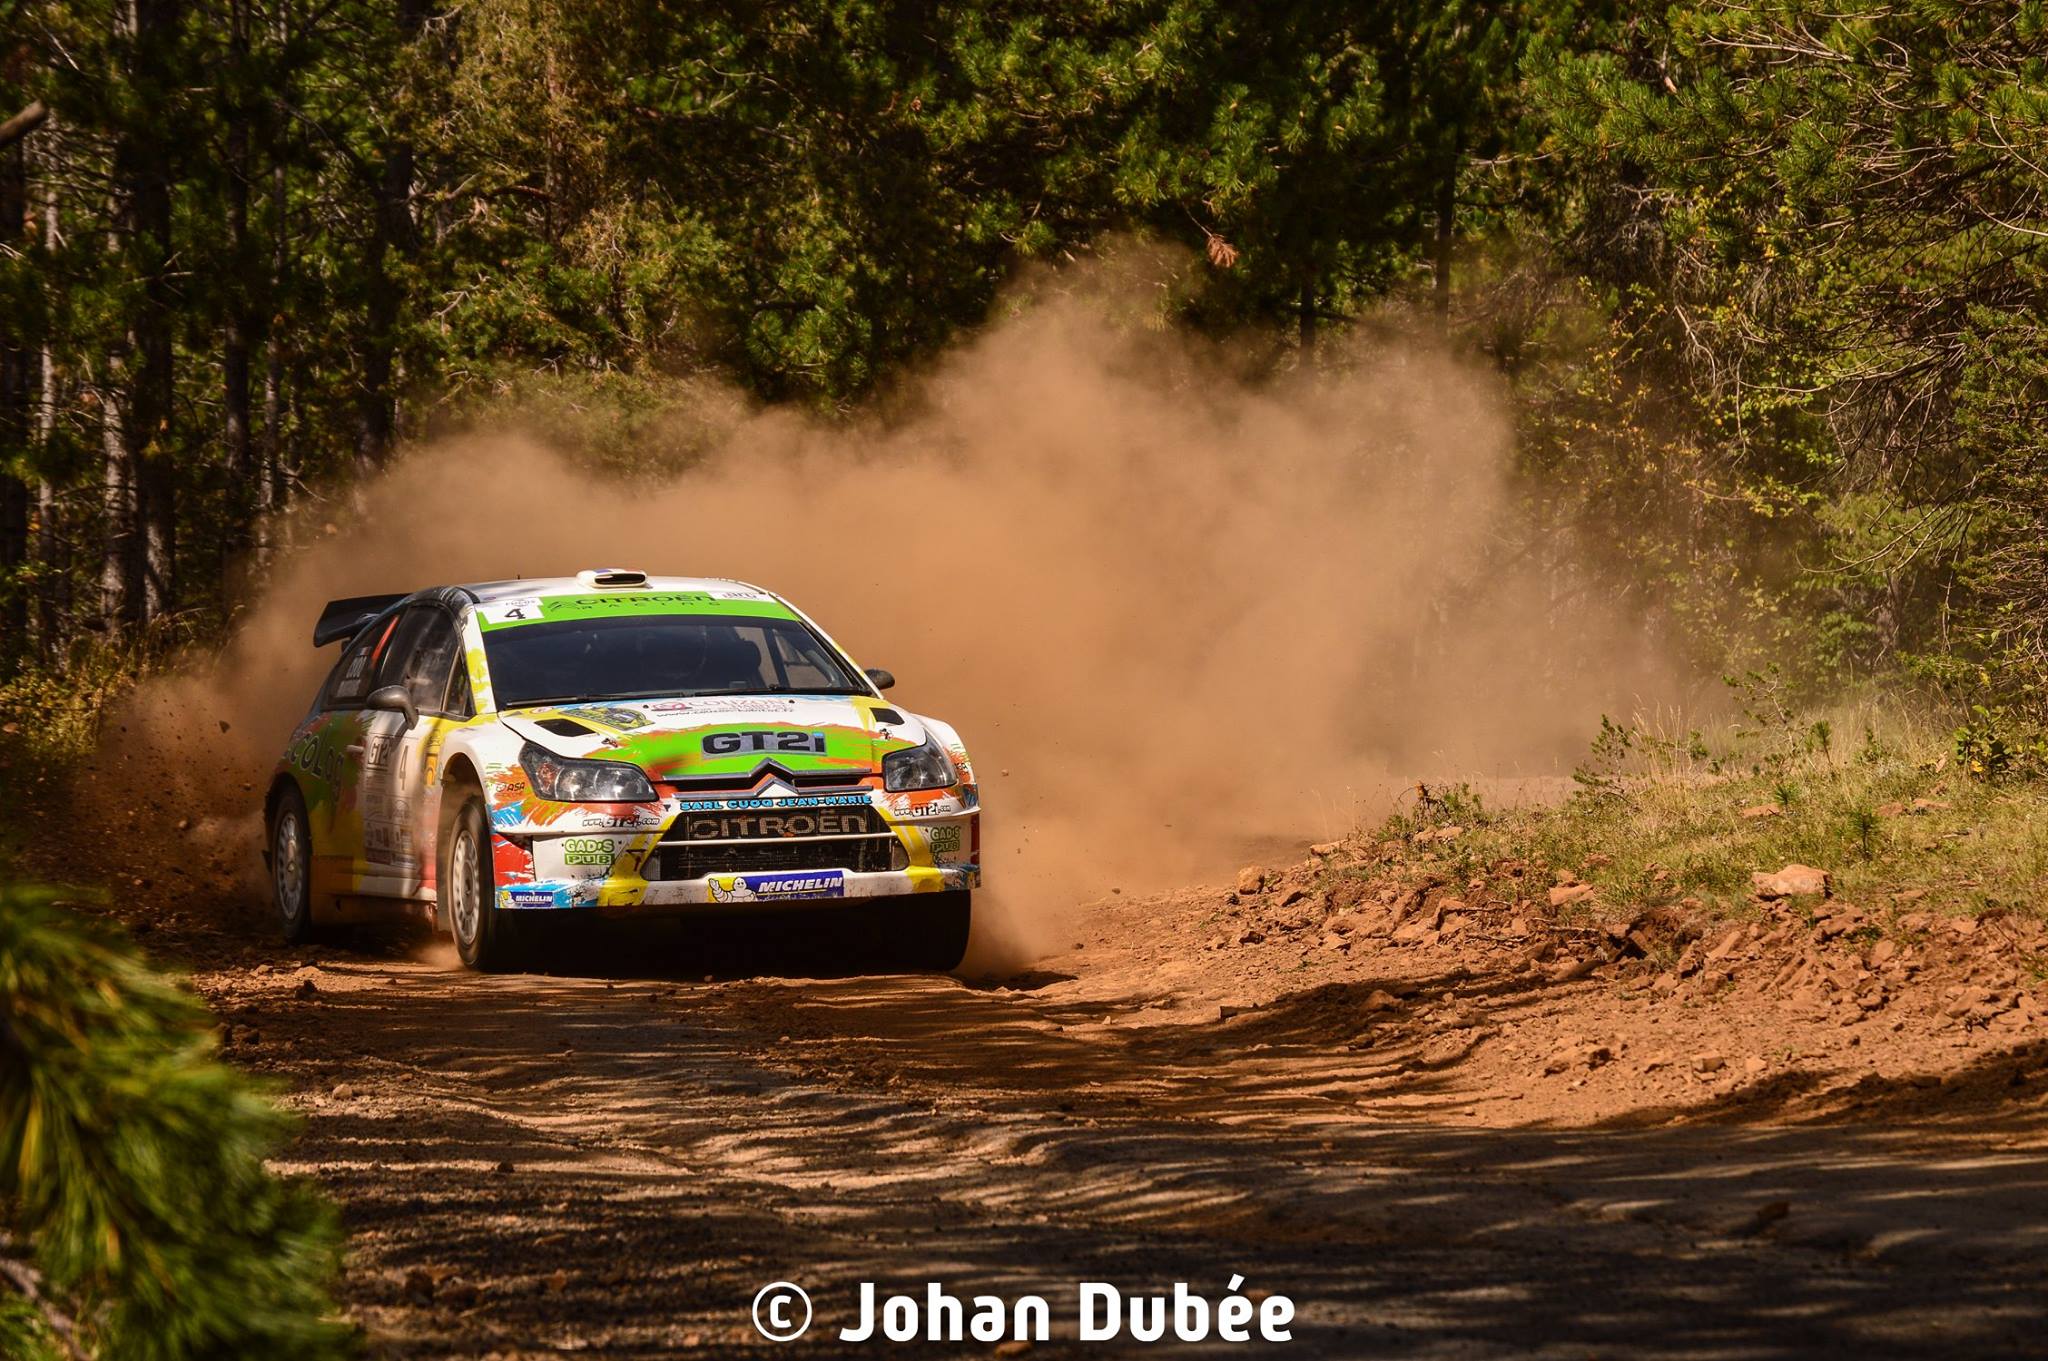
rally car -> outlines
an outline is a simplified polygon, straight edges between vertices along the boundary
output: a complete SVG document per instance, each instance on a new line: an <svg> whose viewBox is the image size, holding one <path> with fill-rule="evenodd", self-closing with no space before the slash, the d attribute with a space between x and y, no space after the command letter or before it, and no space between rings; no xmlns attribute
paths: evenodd
<svg viewBox="0 0 2048 1361"><path fill-rule="evenodd" d="M915 967L952 969L965 951L979 869L979 802L971 761L954 729L885 701L891 674L858 666L807 616L776 594L735 580L651 577L639 571L601 568L571 578L496 582L331 601L315 626L313 644L343 649L280 760L266 796L266 860L284 936L298 942L324 924L405 905L431 917L472 968L512 967L531 923L584 913L761 913L803 907L858 913L896 960Z"/></svg>

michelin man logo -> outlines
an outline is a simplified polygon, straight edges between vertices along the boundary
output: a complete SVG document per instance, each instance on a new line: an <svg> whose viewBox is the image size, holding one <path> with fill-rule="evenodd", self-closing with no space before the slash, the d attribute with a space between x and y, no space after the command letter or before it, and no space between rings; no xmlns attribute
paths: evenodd
<svg viewBox="0 0 2048 1361"><path fill-rule="evenodd" d="M844 872L835 870L798 874L750 874L712 877L708 883L713 902L727 903L840 897L844 895Z"/></svg>

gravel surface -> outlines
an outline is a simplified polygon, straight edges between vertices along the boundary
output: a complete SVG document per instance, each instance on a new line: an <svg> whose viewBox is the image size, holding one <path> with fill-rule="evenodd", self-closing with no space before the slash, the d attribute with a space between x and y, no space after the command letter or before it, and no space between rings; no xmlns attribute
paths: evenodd
<svg viewBox="0 0 2048 1361"><path fill-rule="evenodd" d="M1100 1279L1129 1292L1276 1292L1296 1303L1292 1343L1249 1345L1304 1356L2036 1356L2048 1321L2048 1112L2040 1041L1928 1018L1848 1047L1834 1017L1767 1016L1745 1001L1683 1007L1606 969L1579 975L1452 942L1361 938L1328 958L1285 939L1207 947L1226 900L1222 889L1098 904L1075 946L1005 980L863 975L789 923L763 931L613 930L548 951L549 973L486 977L456 971L443 948L401 934L295 953L231 931L159 938L221 1015L232 1060L280 1079L307 1121L287 1169L315 1176L343 1203L353 1245L343 1297L375 1356L695 1356L762 1348L748 1304L768 1281L796 1281L816 1301L816 1322L793 1354L995 1354L993 1343L840 1343L862 1281L883 1292L1042 1295L1053 1303L1054 1336L1030 1355L1209 1354L1243 1345L1076 1341L1074 1285Z"/></svg>

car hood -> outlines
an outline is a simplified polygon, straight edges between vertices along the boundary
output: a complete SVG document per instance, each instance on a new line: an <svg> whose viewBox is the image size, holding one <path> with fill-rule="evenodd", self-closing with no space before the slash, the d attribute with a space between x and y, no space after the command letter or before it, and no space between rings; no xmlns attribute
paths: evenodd
<svg viewBox="0 0 2048 1361"><path fill-rule="evenodd" d="M631 762L657 781L689 781L748 776L771 763L792 774L842 774L854 779L879 769L883 755L920 744L927 733L916 717L872 697L722 696L598 702L519 710L499 716L504 728L559 755Z"/></svg>

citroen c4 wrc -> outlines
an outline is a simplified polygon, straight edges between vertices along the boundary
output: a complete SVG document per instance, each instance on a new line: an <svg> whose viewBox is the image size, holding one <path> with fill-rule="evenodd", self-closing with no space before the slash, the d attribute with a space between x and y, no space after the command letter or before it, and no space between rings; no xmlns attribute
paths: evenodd
<svg viewBox="0 0 2048 1361"><path fill-rule="evenodd" d="M823 909L856 917L888 958L908 968L952 969L964 955L980 871L979 800L971 759L953 728L888 702L889 672L862 668L804 613L774 593L744 583L601 569L568 578L461 585L329 602L312 633L314 646L342 649L277 766L265 800L266 864L284 936L302 941L323 925L392 909L426 914L472 968L515 967L532 923L586 915L723 914Z"/></svg>

